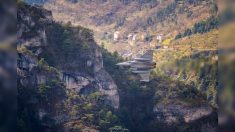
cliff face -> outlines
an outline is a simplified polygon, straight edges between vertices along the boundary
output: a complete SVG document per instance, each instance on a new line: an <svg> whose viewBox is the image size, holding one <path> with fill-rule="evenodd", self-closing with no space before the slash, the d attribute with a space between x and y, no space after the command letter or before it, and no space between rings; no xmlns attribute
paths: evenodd
<svg viewBox="0 0 235 132"><path fill-rule="evenodd" d="M206 105L199 106L193 107L193 106L175 105L169 105L161 106L163 105L158 105L154 107L154 111L157 119L162 122L164 122L168 124L179 123L183 121L183 122L187 123L191 123L196 121L202 118L207 116L211 116L213 112L212 108Z"/></svg>
<svg viewBox="0 0 235 132"><path fill-rule="evenodd" d="M164 124L162 128L160 127L162 131L166 131L170 128L170 131L176 130L181 131L216 131L218 127L216 110L206 101L205 95L201 94L194 86L190 85L185 85L184 83L170 80L159 79L155 79L151 82L157 86L154 97L155 99L153 109L153 115L156 121Z"/></svg>
<svg viewBox="0 0 235 132"><path fill-rule="evenodd" d="M26 121L23 119L25 123L33 120L37 120L42 123L35 123L39 126L42 125L47 128L52 128L56 125L62 125L67 122L78 119L77 115L70 115L70 109L66 108L64 103L69 101L70 95L72 93L78 96L84 96L85 98L90 95L98 92L104 99L102 105L107 105L117 109L119 106L119 97L116 84L105 70L103 66L102 54L99 48L94 41L92 32L90 30L80 27L73 27L70 25L64 25L53 22L51 12L44 9L39 6L31 6L21 3L18 5L17 16L18 20L17 29L18 40L17 45L18 56L17 65L19 100L20 107L18 111L19 115L19 118L23 118L26 110L30 112L33 116L29 116L30 119ZM78 103L72 103L70 107L74 105L81 105ZM51 117L49 121L47 117Z"/></svg>

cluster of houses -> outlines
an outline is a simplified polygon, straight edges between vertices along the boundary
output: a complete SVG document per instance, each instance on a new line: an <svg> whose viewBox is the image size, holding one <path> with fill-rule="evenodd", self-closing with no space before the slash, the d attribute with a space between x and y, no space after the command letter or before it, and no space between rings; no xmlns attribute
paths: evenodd
<svg viewBox="0 0 235 132"><path fill-rule="evenodd" d="M136 32L130 33L128 35L124 35L119 31L115 31L113 34L113 41L116 42L124 42L129 44L129 46L135 46L139 47L138 51L143 51L147 49L151 49L166 50L170 48L166 45L164 45L162 44L164 39L162 34L159 34L153 38L155 38L155 41L145 41L145 38L149 35L146 33L141 34L141 35ZM129 50L125 51L124 50L122 54L121 52L121 56L124 56L122 57L127 58L135 55Z"/></svg>
<svg viewBox="0 0 235 132"><path fill-rule="evenodd" d="M164 45L163 40L164 42L164 38L165 39L163 34L154 35L150 35L147 33L141 33L141 34L137 32L129 33L130 34L125 34L119 31L116 31L112 33L111 32L107 33L107 31L104 36L106 36L103 38L113 41L115 43L126 43L130 45L130 46L147 45L152 48L159 49L168 49L169 47L170 46ZM152 40L148 40L149 36L151 39ZM155 41L152 41L153 40Z"/></svg>
<svg viewBox="0 0 235 132"><path fill-rule="evenodd" d="M140 40L144 41L147 36L150 36L146 33L144 33L140 35L136 32L132 33L130 33L127 35L120 34L122 33L119 31L115 31L113 34L113 41L122 41L120 40L135 41ZM158 35L156 36L157 42L156 46L157 45L159 44L162 43L163 37L163 36L161 33L160 35ZM138 38L137 36L138 34Z"/></svg>
<svg viewBox="0 0 235 132"><path fill-rule="evenodd" d="M137 35L137 33L131 33L126 36L128 37L121 35L119 31L115 31L113 34L113 41L118 41L122 39L127 39L129 41L136 41Z"/></svg>

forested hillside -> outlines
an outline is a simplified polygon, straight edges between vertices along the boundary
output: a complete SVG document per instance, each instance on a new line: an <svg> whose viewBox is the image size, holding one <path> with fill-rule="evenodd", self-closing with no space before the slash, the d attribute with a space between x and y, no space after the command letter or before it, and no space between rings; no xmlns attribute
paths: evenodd
<svg viewBox="0 0 235 132"><path fill-rule="evenodd" d="M110 132L116 131L127 132L212 132L217 132L220 103L218 99L223 97L223 104L229 112L233 115L233 89L222 89L223 85L229 87L234 85L233 80L226 83L219 83L219 79L226 80L233 78L233 68L219 63L219 58L226 58L221 46L230 49L234 43L232 31L235 31L234 23L230 23L235 17L233 10L225 9L225 2L220 0L39 0L26 0L27 4L21 1L17 2L17 31L18 35L17 48L17 86L18 93L17 130L21 132L47 131L70 132ZM140 82L140 75L132 73L132 69L118 68L117 63L134 59L149 49L153 50L153 60L157 66L150 71L150 82ZM223 72L220 68L228 69L229 76L219 77ZM233 60L234 56L232 55L223 61Z"/></svg>
<svg viewBox="0 0 235 132"><path fill-rule="evenodd" d="M115 114L115 110L119 108L119 96L117 90L117 86L110 76L103 67L102 55L100 49L94 40L92 31L82 27L62 24L54 21L51 16L51 12L40 7L28 5L22 2L17 3L18 8L17 13L18 23L18 27L17 31L19 35L17 46L17 88L18 92L17 97L18 101L17 114L17 131L23 132L62 131L79 131L83 130L90 131L108 131L110 128L121 124L118 118Z"/></svg>
<svg viewBox="0 0 235 132"><path fill-rule="evenodd" d="M119 89L120 99L120 108L118 112L119 117L124 126L131 131L137 132L141 132L145 131L148 132L163 131L161 132L170 131L180 131L184 132L193 131L200 131L207 130L214 131L218 128L216 109L213 109L207 101L207 95L201 93L197 86L191 83L185 83L180 80L174 80L168 77L162 75L154 71L151 76L152 80L148 83L142 83L138 81L139 77L129 71L124 71L116 66L113 66L117 63L124 60L116 53L110 53L105 49L102 50L104 61L104 65L107 70L115 81Z"/></svg>
<svg viewBox="0 0 235 132"><path fill-rule="evenodd" d="M162 34L163 39L170 38L174 38L179 33L184 32L187 28L191 28L194 24L217 15L221 11L217 4L219 2L211 0L189 0L185 1L177 0L167 0L163 1L161 0L135 1L127 0L121 1L117 0L99 1L72 1L57 0L55 1L49 2L44 5L45 8L52 10L53 16L57 21L70 22L76 25L81 25L89 28L94 30L96 40L99 44L103 43L109 51L117 51L122 54L128 52L128 50L135 54L136 52L145 50L147 47L147 49L152 45L154 45L158 43L157 36ZM118 30L118 39L114 41L114 33ZM119 48L124 47L126 48Z"/></svg>

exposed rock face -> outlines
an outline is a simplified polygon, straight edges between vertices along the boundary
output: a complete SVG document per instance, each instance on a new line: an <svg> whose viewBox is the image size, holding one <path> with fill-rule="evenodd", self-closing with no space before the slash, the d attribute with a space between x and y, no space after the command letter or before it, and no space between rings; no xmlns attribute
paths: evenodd
<svg viewBox="0 0 235 132"><path fill-rule="evenodd" d="M82 62L78 59L75 58L69 63L64 66L59 65L54 67L57 67L60 73L60 78L65 82L66 88L71 89L75 89L79 93L81 89L82 89L91 84L93 88L98 90L106 96L110 103L114 108L118 108L119 104L119 100L118 96L117 87L113 80L108 78L112 77L104 70L103 65L102 55L100 50L98 46L94 42L90 42L89 44L90 50L89 48L89 53L83 54L83 58L85 58L86 62ZM51 12L41 8L42 7L37 7L26 5L24 7L18 10L18 20L19 18L18 27L18 38L19 36L18 48L25 47L28 49L36 56L43 52L43 48L45 48L50 45L47 40L50 34L46 34L47 26L48 25L52 24L52 17ZM34 66L37 65L37 61L32 58L26 56L21 58L22 54L23 53L19 54L21 59L18 63L18 66L26 69L30 69ZM75 70L71 71L69 67L67 69L65 66L72 66L75 67L79 63L85 63L84 67L91 67L92 71L90 72L95 76L92 76L83 71ZM41 76L38 76L38 83L42 83L45 82L45 77Z"/></svg>
<svg viewBox="0 0 235 132"><path fill-rule="evenodd" d="M119 106L119 97L116 84L114 82L111 76L103 69L99 70L101 71L98 71L95 77L96 82L99 84L99 89L101 93L107 96L107 98L110 102L113 107L114 105L114 108L118 108Z"/></svg>
<svg viewBox="0 0 235 132"><path fill-rule="evenodd" d="M161 83L156 83L157 86L155 96L156 101L153 107L153 115L156 121L162 123L163 127L162 125L163 131L174 131L214 131L218 128L217 117L217 113L215 109L209 105L204 96L198 92L194 86L190 85L186 85L183 83L177 81L173 81L162 79L158 79L160 80L155 79L155 81Z"/></svg>
<svg viewBox="0 0 235 132"><path fill-rule="evenodd" d="M63 73L62 76L62 78L61 78L65 83L67 89L77 89L75 90L79 92L82 88L86 86L90 83L90 79L84 77L80 75L81 76L77 75L78 76L74 75L73 76L65 73Z"/></svg>
<svg viewBox="0 0 235 132"><path fill-rule="evenodd" d="M37 65L37 61L39 61L34 57L27 55L26 54L18 53L18 58L19 58L17 63L17 67L20 69L29 70L33 70L31 69Z"/></svg>
<svg viewBox="0 0 235 132"><path fill-rule="evenodd" d="M110 75L102 68L97 72L95 73L95 77L81 75L77 74L78 75L72 75L64 73L60 76L63 81L65 82L66 88L74 91L78 93L84 94L86 95L91 93L95 91L98 91L105 96L106 96L107 99L107 103L117 109L119 106L119 97L116 84L115 83Z"/></svg>
<svg viewBox="0 0 235 132"><path fill-rule="evenodd" d="M94 72L96 72L100 71L103 67L103 61L101 52L99 48L96 48L95 50L95 54L94 67Z"/></svg>
<svg viewBox="0 0 235 132"><path fill-rule="evenodd" d="M20 9L17 10L17 35L17 48L23 47L23 46L28 48L29 49L36 55L40 54L41 52L41 48L47 45L47 37L45 33L46 27L46 26L52 22L52 14L51 12L40 7L36 7L27 5L23 5Z"/></svg>
<svg viewBox="0 0 235 132"><path fill-rule="evenodd" d="M53 41L62 36L57 36L57 34L50 34L50 28L58 26L60 24L53 22L51 12L41 8L41 7L30 6L22 3L18 8L17 14L18 22L18 33L17 31L18 39L17 45L18 53L17 67L18 83L18 89L21 94L19 98L24 97L28 94L27 92L29 91L34 94L25 97L29 98L25 102L23 98L21 103L31 104L31 107L24 107L22 108L31 110L34 116L31 117L36 117L47 127L53 127L53 123L48 121L44 122L43 121L49 117L56 124L62 124L65 122L72 120L76 120L77 117L71 117L65 113L70 111L62 105L70 92L86 96L97 91L105 97L104 103L116 109L119 107L119 97L116 84L105 70L103 66L103 61L101 51L92 38L89 38L91 34L87 29L82 28L72 29L77 35L75 39L78 39L78 43L73 44L71 41L70 45L80 45L79 49L65 52L61 51L57 46L57 42ZM54 53L59 53L54 56L45 56L54 61L53 67L43 59L46 53L51 53L50 50ZM19 110L19 114L23 112ZM37 96L41 97L39 100ZM45 90L49 90L46 93Z"/></svg>
<svg viewBox="0 0 235 132"><path fill-rule="evenodd" d="M155 105L154 111L156 115L156 117L162 121L162 122L171 123L176 123L183 120L183 122L190 123L191 123L201 118L209 115L212 114L213 111L211 107L205 105L201 106L194 107L192 106L174 105L157 105L156 107Z"/></svg>

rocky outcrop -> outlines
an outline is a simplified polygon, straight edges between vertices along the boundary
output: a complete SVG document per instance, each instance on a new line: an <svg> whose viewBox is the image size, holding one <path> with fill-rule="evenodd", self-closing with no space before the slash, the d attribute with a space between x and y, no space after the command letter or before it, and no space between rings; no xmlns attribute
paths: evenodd
<svg viewBox="0 0 235 132"><path fill-rule="evenodd" d="M98 71L95 77L96 82L97 82L99 87L99 91L106 96L107 96L107 98L112 106L117 109L119 106L119 97L116 84L114 82L111 76L103 69L99 70L101 71Z"/></svg>
<svg viewBox="0 0 235 132"><path fill-rule="evenodd" d="M110 78L109 74L105 70L103 67L103 63L102 56L101 52L99 48L92 39L88 44L89 50L84 52L80 56L85 60L81 60L78 58L71 59L71 62L64 64L66 66L56 65L55 66L60 73L61 80L65 82L66 89L75 89L79 93L81 89L85 88L89 85L102 92L106 96L110 103L114 108L118 108L119 104L119 100L118 96L117 87L113 80L107 80L99 78L106 78L106 79ZM44 9L39 6L38 7L25 5L18 9L18 37L19 39L17 49L26 48L34 55L30 57L41 55L39 54L43 52L43 49L52 46L47 41L48 37L50 37L47 30L47 26L53 24L52 16L51 12ZM19 53L18 67L29 70L33 66L37 65L37 61L32 58L26 56L22 57L22 53ZM83 67L86 69L90 67L91 70L88 69L90 73L88 73L84 70L76 69L70 70L70 67L65 66L81 67L80 64L84 63ZM45 77L41 76L38 76L38 83L45 81ZM80 53L76 53L75 58L78 54ZM82 34L81 37L85 37ZM81 34L79 30L79 34Z"/></svg>
<svg viewBox="0 0 235 132"><path fill-rule="evenodd" d="M72 75L64 73L61 73L63 74L59 77L63 80L64 83L65 81L65 85L67 89L72 89L76 90L79 94L79 92L82 88L86 86L92 82L92 78L88 77L90 78L80 75Z"/></svg>
<svg viewBox="0 0 235 132"><path fill-rule="evenodd" d="M162 128L165 130L162 131L169 131L164 129L169 129L171 131L213 131L218 128L217 117L217 113L215 109L207 102L205 96L198 91L194 86L190 85L186 85L181 82L171 80L159 79L160 80L154 79L157 86L156 91L154 97L156 101L153 107L153 115L156 121L163 124Z"/></svg>
<svg viewBox="0 0 235 132"><path fill-rule="evenodd" d="M21 3L19 5L20 9L17 10L17 49L24 47L25 47L29 49L36 55L40 54L42 50L42 47L45 47L47 44L46 27L49 23L50 25L52 21L52 13L49 11L44 9L39 6L32 6Z"/></svg>
<svg viewBox="0 0 235 132"><path fill-rule="evenodd" d="M119 97L116 84L115 83L109 74L102 68L102 69L95 73L95 77L87 76L88 75L76 74L78 75L73 74L73 75L65 73L62 73L60 77L65 83L67 89L74 91L81 94L87 95L95 91L99 91L102 95L106 96L107 102L109 104L115 108L117 109L119 106Z"/></svg>
<svg viewBox="0 0 235 132"><path fill-rule="evenodd" d="M104 104L112 107L117 110L119 106L119 97L116 84L108 73L104 70L102 55L100 49L96 44L93 38L91 31L81 27L72 28L72 26L69 28L61 24L54 22L53 21L51 12L46 10L39 6L31 6L23 3L19 3L17 13L18 22L17 27L17 33L18 37L17 46L18 55L17 64L18 85L20 109L19 113L20 118L24 119L25 114L23 110L26 109L33 112L31 118L37 118L43 127L47 127L51 128L55 125L59 125L72 120L78 120L79 116L71 116L68 114L71 110L71 109L64 107L64 102L69 100L69 94L71 93L84 96L88 96L95 92L99 92L104 99ZM69 33L72 34L67 36L71 38L64 38L60 41L66 41L66 45L60 45L56 39L60 38ZM71 105L79 105L72 102ZM74 41L67 41L72 39L76 39ZM58 32L59 27L62 33ZM21 105L26 104L31 106ZM71 47L66 47L68 45Z"/></svg>
<svg viewBox="0 0 235 132"><path fill-rule="evenodd" d="M174 105L157 105L156 107L155 105L154 111L157 119L158 119L162 122L169 123L167 124L183 122L187 123L191 123L197 120L206 116L208 116L212 114L213 112L212 108L207 105L197 106L196 107L194 106Z"/></svg>
<svg viewBox="0 0 235 132"><path fill-rule="evenodd" d="M33 57L35 56L30 56L26 54L20 53L18 53L17 67L20 69L24 70L28 70L28 71L32 70L36 65L37 67L37 62L38 62L37 58Z"/></svg>

